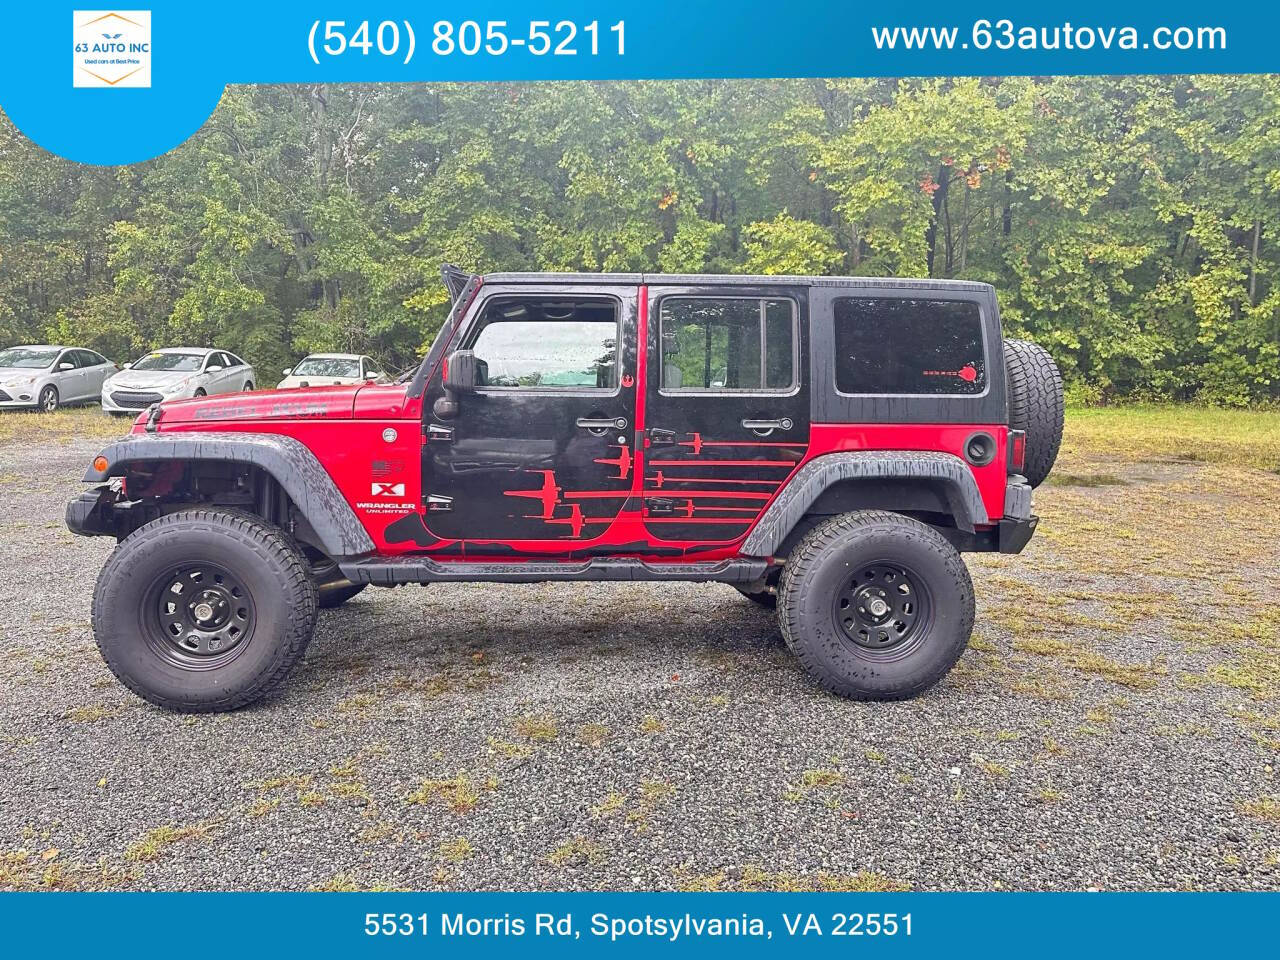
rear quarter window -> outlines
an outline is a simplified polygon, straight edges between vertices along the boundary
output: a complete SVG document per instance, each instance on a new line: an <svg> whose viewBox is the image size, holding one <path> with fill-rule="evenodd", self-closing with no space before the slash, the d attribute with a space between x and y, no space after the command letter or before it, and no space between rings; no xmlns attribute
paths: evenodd
<svg viewBox="0 0 1280 960"><path fill-rule="evenodd" d="M909 298L838 297L833 300L836 390L845 394L878 395L979 395L988 388L980 306L974 301Z"/></svg>

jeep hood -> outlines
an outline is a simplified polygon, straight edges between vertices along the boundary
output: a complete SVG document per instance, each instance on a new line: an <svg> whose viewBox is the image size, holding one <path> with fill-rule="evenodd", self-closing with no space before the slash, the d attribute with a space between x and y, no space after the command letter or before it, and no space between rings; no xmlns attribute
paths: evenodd
<svg viewBox="0 0 1280 960"><path fill-rule="evenodd" d="M335 418L344 419L352 417L356 395L362 387L344 386L340 387L321 387L283 391L270 390L224 394L161 403L160 428L181 423L199 423L256 420Z"/></svg>

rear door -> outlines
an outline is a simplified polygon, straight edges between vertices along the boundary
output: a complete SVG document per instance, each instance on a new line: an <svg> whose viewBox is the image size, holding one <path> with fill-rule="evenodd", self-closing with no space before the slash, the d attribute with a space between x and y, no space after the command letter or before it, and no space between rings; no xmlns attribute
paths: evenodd
<svg viewBox="0 0 1280 960"><path fill-rule="evenodd" d="M484 286L452 349L473 349L484 370L484 381L475 392L461 396L456 417L436 417L433 403L444 393L438 370L424 395L423 497L425 526L436 538L467 541L471 553L507 553L506 544L523 541L588 541L603 535L624 506L632 485L635 390L636 291L634 287L573 285L562 288L519 284Z"/></svg>
<svg viewBox="0 0 1280 960"><path fill-rule="evenodd" d="M644 514L647 531L661 541L730 542L746 532L803 457L809 442L809 387L804 370L808 300L805 286L704 286L649 288Z"/></svg>

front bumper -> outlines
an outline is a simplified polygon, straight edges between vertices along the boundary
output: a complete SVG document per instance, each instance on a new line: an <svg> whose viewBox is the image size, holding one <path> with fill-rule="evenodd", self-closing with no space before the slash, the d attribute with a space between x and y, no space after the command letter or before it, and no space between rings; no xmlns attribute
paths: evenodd
<svg viewBox="0 0 1280 960"><path fill-rule="evenodd" d="M185 394L180 393L172 394L162 394L158 391L125 390L117 389L115 390L104 390L101 396L101 406L104 412L112 413L129 414L136 416L146 411L152 404L180 398ZM132 403L119 403L112 395L117 393L137 396L136 405Z"/></svg>
<svg viewBox="0 0 1280 960"><path fill-rule="evenodd" d="M65 514L65 521L68 528L72 533L82 536L96 536L111 533L108 522L110 511L110 504L114 502L117 492L111 482L94 487L82 493L68 503Z"/></svg>
<svg viewBox="0 0 1280 960"><path fill-rule="evenodd" d="M38 391L35 383L28 386L0 386L0 409L23 409L35 407L38 403Z"/></svg>

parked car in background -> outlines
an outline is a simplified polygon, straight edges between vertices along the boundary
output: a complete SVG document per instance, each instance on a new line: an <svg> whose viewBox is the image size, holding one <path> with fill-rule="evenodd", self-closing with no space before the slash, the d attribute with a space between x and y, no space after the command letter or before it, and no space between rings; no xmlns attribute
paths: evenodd
<svg viewBox="0 0 1280 960"><path fill-rule="evenodd" d="M110 413L133 414L161 401L251 390L255 389L255 374L253 368L239 357L224 350L180 347L162 349L146 354L101 385L101 408Z"/></svg>
<svg viewBox="0 0 1280 960"><path fill-rule="evenodd" d="M390 380L377 362L368 356L351 354L327 353L316 353L307 356L294 367L283 370L284 378L278 385L278 389L330 385L357 385L365 383L389 384Z"/></svg>
<svg viewBox="0 0 1280 960"><path fill-rule="evenodd" d="M21 345L0 351L0 408L28 408L51 412L64 405L93 401L98 397L105 379L119 371L118 366L92 350L54 345Z"/></svg>

